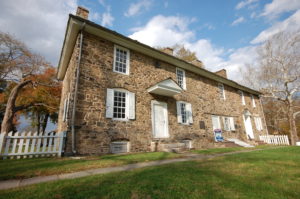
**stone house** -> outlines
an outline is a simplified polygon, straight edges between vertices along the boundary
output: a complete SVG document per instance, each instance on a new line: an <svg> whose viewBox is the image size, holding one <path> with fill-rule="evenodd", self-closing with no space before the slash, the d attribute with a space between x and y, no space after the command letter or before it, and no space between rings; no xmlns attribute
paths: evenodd
<svg viewBox="0 0 300 199"><path fill-rule="evenodd" d="M224 146L224 142L216 142L215 132L221 130L225 139L234 138L253 143L258 140L258 136L267 133L259 92L227 79L225 69L214 73L204 69L201 60L190 63L172 56L172 48L162 52L103 27L88 20L88 10L78 7L76 16L70 14L58 68L57 77L63 81L62 95L59 115L58 132L67 131L66 153L83 154L101 154L113 152L132 152L161 150L174 147L203 148Z"/></svg>

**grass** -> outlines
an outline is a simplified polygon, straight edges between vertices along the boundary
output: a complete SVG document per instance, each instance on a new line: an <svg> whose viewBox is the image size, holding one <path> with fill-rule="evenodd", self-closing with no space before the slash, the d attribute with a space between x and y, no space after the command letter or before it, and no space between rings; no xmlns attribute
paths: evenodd
<svg viewBox="0 0 300 199"><path fill-rule="evenodd" d="M272 148L275 146L269 145L260 145L253 148L237 147L218 148L205 149L199 150L195 150L191 151L191 152L199 154L203 154L207 155L216 154L232 152L234 152L248 150L261 149Z"/></svg>
<svg viewBox="0 0 300 199"><path fill-rule="evenodd" d="M140 153L120 155L113 155L97 156L83 157L82 159L62 158L42 158L24 159L0 160L0 180L17 179L21 179L33 177L38 176L42 176L73 172L82 170L115 166L117 166L134 163L175 158L181 157L181 155L172 153L160 152L153 152L151 153Z"/></svg>
<svg viewBox="0 0 300 199"><path fill-rule="evenodd" d="M107 199L111 198L154 199L158 198L171 199L193 198L232 199L238 198L245 199L295 199L299 198L300 192L300 147L283 147L285 148L270 149L262 151L256 151L215 158L207 161L197 161L183 162L160 166L140 169L124 172L120 172L93 176L70 180L59 181L39 184L17 189L6 190L0 192L0 198L12 199L15 198L30 198L34 199L43 198L70 198L74 199L85 198L103 198Z"/></svg>

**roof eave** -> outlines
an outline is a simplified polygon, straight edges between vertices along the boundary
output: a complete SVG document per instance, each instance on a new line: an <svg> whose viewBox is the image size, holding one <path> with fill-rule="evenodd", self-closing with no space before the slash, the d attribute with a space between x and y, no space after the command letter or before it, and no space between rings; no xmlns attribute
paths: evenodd
<svg viewBox="0 0 300 199"><path fill-rule="evenodd" d="M124 36L114 31L110 30L83 18L76 16L70 14L66 32L65 36L65 40L63 46L59 63L57 77L59 80L63 80L70 58L72 54L78 33L83 23L86 23L85 27L85 31L91 34L101 37L110 41L117 44L144 54L154 58L171 64L178 67L191 71L200 75L232 87L257 95L261 95L260 92L244 86L239 84L238 83L218 75L205 69L197 67L192 64L168 54L141 43L137 41Z"/></svg>

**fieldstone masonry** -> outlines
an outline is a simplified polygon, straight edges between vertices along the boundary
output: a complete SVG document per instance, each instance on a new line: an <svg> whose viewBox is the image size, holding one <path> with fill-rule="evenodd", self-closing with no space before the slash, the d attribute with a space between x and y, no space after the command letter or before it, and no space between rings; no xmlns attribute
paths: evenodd
<svg viewBox="0 0 300 199"><path fill-rule="evenodd" d="M237 138L247 141L242 114L246 108L253 114L263 118L263 114L258 96L255 96L256 108L252 107L250 94L244 91L246 105L242 105L240 96L237 89L224 85L225 89L226 100L221 99L217 82L189 71L185 70L186 78L186 85L187 89L180 94L171 97L167 97L151 94L147 92L148 88L167 78L171 78L176 82L176 67L167 63L160 61L160 68L155 67L157 60L130 49L130 75L125 75L113 72L114 43L83 31L83 39L82 56L80 66L80 74L76 112L76 149L78 154L102 154L110 152L110 142L118 140L130 140L130 152L149 151L153 150L153 144L177 143L185 139L191 139L193 143L193 148L206 148L219 146L214 140L211 115L230 116L234 117L236 127L236 131L230 132L223 131L225 138ZM63 81L62 99L60 107L58 131L68 131L67 146L66 152L71 152L71 144L70 121L73 101L75 78L79 48L79 40L78 38ZM105 117L106 107L106 96L107 88L122 88L136 94L136 119L127 121L116 121ZM154 100L166 102L168 107L169 138L156 140L152 137L151 100ZM189 125L182 125L177 122L176 101L187 101L192 104L193 116L193 124ZM66 121L62 121L64 100L70 92L70 97L68 117ZM263 121L263 131L256 131L255 124L253 118L251 119L255 140L259 135L266 134L266 127ZM205 124L205 128L201 130L200 125L201 120Z"/></svg>

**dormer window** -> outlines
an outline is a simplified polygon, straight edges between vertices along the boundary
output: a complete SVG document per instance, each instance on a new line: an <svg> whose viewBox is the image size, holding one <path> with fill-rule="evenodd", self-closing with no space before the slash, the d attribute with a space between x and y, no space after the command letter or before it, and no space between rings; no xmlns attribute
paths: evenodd
<svg viewBox="0 0 300 199"><path fill-rule="evenodd" d="M185 71L183 69L177 68L176 67L176 72L177 82L180 87L185 90L186 90L186 84Z"/></svg>
<svg viewBox="0 0 300 199"><path fill-rule="evenodd" d="M118 73L125 74L129 75L129 67L130 51L128 49L115 45L114 48L114 58L113 71Z"/></svg>

